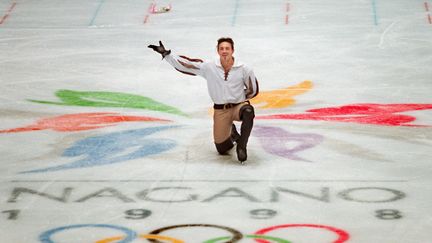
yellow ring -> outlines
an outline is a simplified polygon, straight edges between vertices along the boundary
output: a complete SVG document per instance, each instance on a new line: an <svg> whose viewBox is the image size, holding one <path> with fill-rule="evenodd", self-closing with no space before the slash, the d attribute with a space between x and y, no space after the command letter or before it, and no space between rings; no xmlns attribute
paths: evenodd
<svg viewBox="0 0 432 243"><path fill-rule="evenodd" d="M147 234L149 235L139 235L139 238L146 239L151 239L168 240L172 242L170 243L184 243L184 241L170 237L166 236L156 235ZM113 237L105 239L100 240L94 243L108 243L123 239L126 237L118 236L117 237Z"/></svg>

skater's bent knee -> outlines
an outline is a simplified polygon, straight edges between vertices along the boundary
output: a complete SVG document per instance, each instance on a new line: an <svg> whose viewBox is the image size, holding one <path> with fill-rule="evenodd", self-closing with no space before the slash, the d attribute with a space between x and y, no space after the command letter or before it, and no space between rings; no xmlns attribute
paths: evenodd
<svg viewBox="0 0 432 243"><path fill-rule="evenodd" d="M240 117L242 120L245 119L253 119L255 117L254 110L253 106L249 105L244 105L240 110Z"/></svg>

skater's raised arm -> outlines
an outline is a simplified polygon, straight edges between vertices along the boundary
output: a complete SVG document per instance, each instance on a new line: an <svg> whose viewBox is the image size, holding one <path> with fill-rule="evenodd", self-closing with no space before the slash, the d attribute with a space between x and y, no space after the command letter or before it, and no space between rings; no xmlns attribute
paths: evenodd
<svg viewBox="0 0 432 243"><path fill-rule="evenodd" d="M160 40L159 42L159 46L153 45L149 45L148 48L150 48L162 55L162 58L166 58L164 57L168 55L171 53L171 50L166 50L164 46Z"/></svg>
<svg viewBox="0 0 432 243"><path fill-rule="evenodd" d="M185 56L180 56L173 54L171 54L171 50L166 50L164 46L160 40L159 42L159 46L153 45L149 45L148 47L161 54L163 59L164 59L172 66L178 71L184 73L184 74L195 75L193 76L198 75L202 76L202 71L203 61L200 59L192 59Z"/></svg>

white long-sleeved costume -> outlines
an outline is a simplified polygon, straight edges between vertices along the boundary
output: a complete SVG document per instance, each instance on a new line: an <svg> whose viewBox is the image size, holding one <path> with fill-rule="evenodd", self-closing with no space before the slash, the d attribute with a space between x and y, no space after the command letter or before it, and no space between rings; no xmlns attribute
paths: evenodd
<svg viewBox="0 0 432 243"><path fill-rule="evenodd" d="M219 57L212 61L203 61L199 59L193 59L183 56L179 56L174 54L170 54L163 58L177 70L185 74L201 76L207 80L208 93L215 104L240 103L255 97L259 91L258 82L253 72L253 70L244 64L239 62L235 59L232 67L230 71L226 73L220 62Z"/></svg>

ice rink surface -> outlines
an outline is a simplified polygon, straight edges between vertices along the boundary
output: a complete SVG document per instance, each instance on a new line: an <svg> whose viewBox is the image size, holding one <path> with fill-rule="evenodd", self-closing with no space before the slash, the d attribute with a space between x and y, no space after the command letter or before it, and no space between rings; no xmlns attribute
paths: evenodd
<svg viewBox="0 0 432 243"><path fill-rule="evenodd" d="M0 229L1 243L26 243L189 242L378 243L430 243L432 223L432 139L432 0L303 1L287 0L150 1L146 0L0 0L0 7L0 116ZM245 166L238 164L234 150L227 156L217 155L212 138L212 106L204 79L178 73L147 46L162 40L167 48L178 54L204 59L216 58L216 39L228 35L235 40L235 56L253 68L260 85L260 95L252 100L256 110L255 126L248 145L249 158ZM172 7L168 13L155 13L164 7Z"/></svg>

